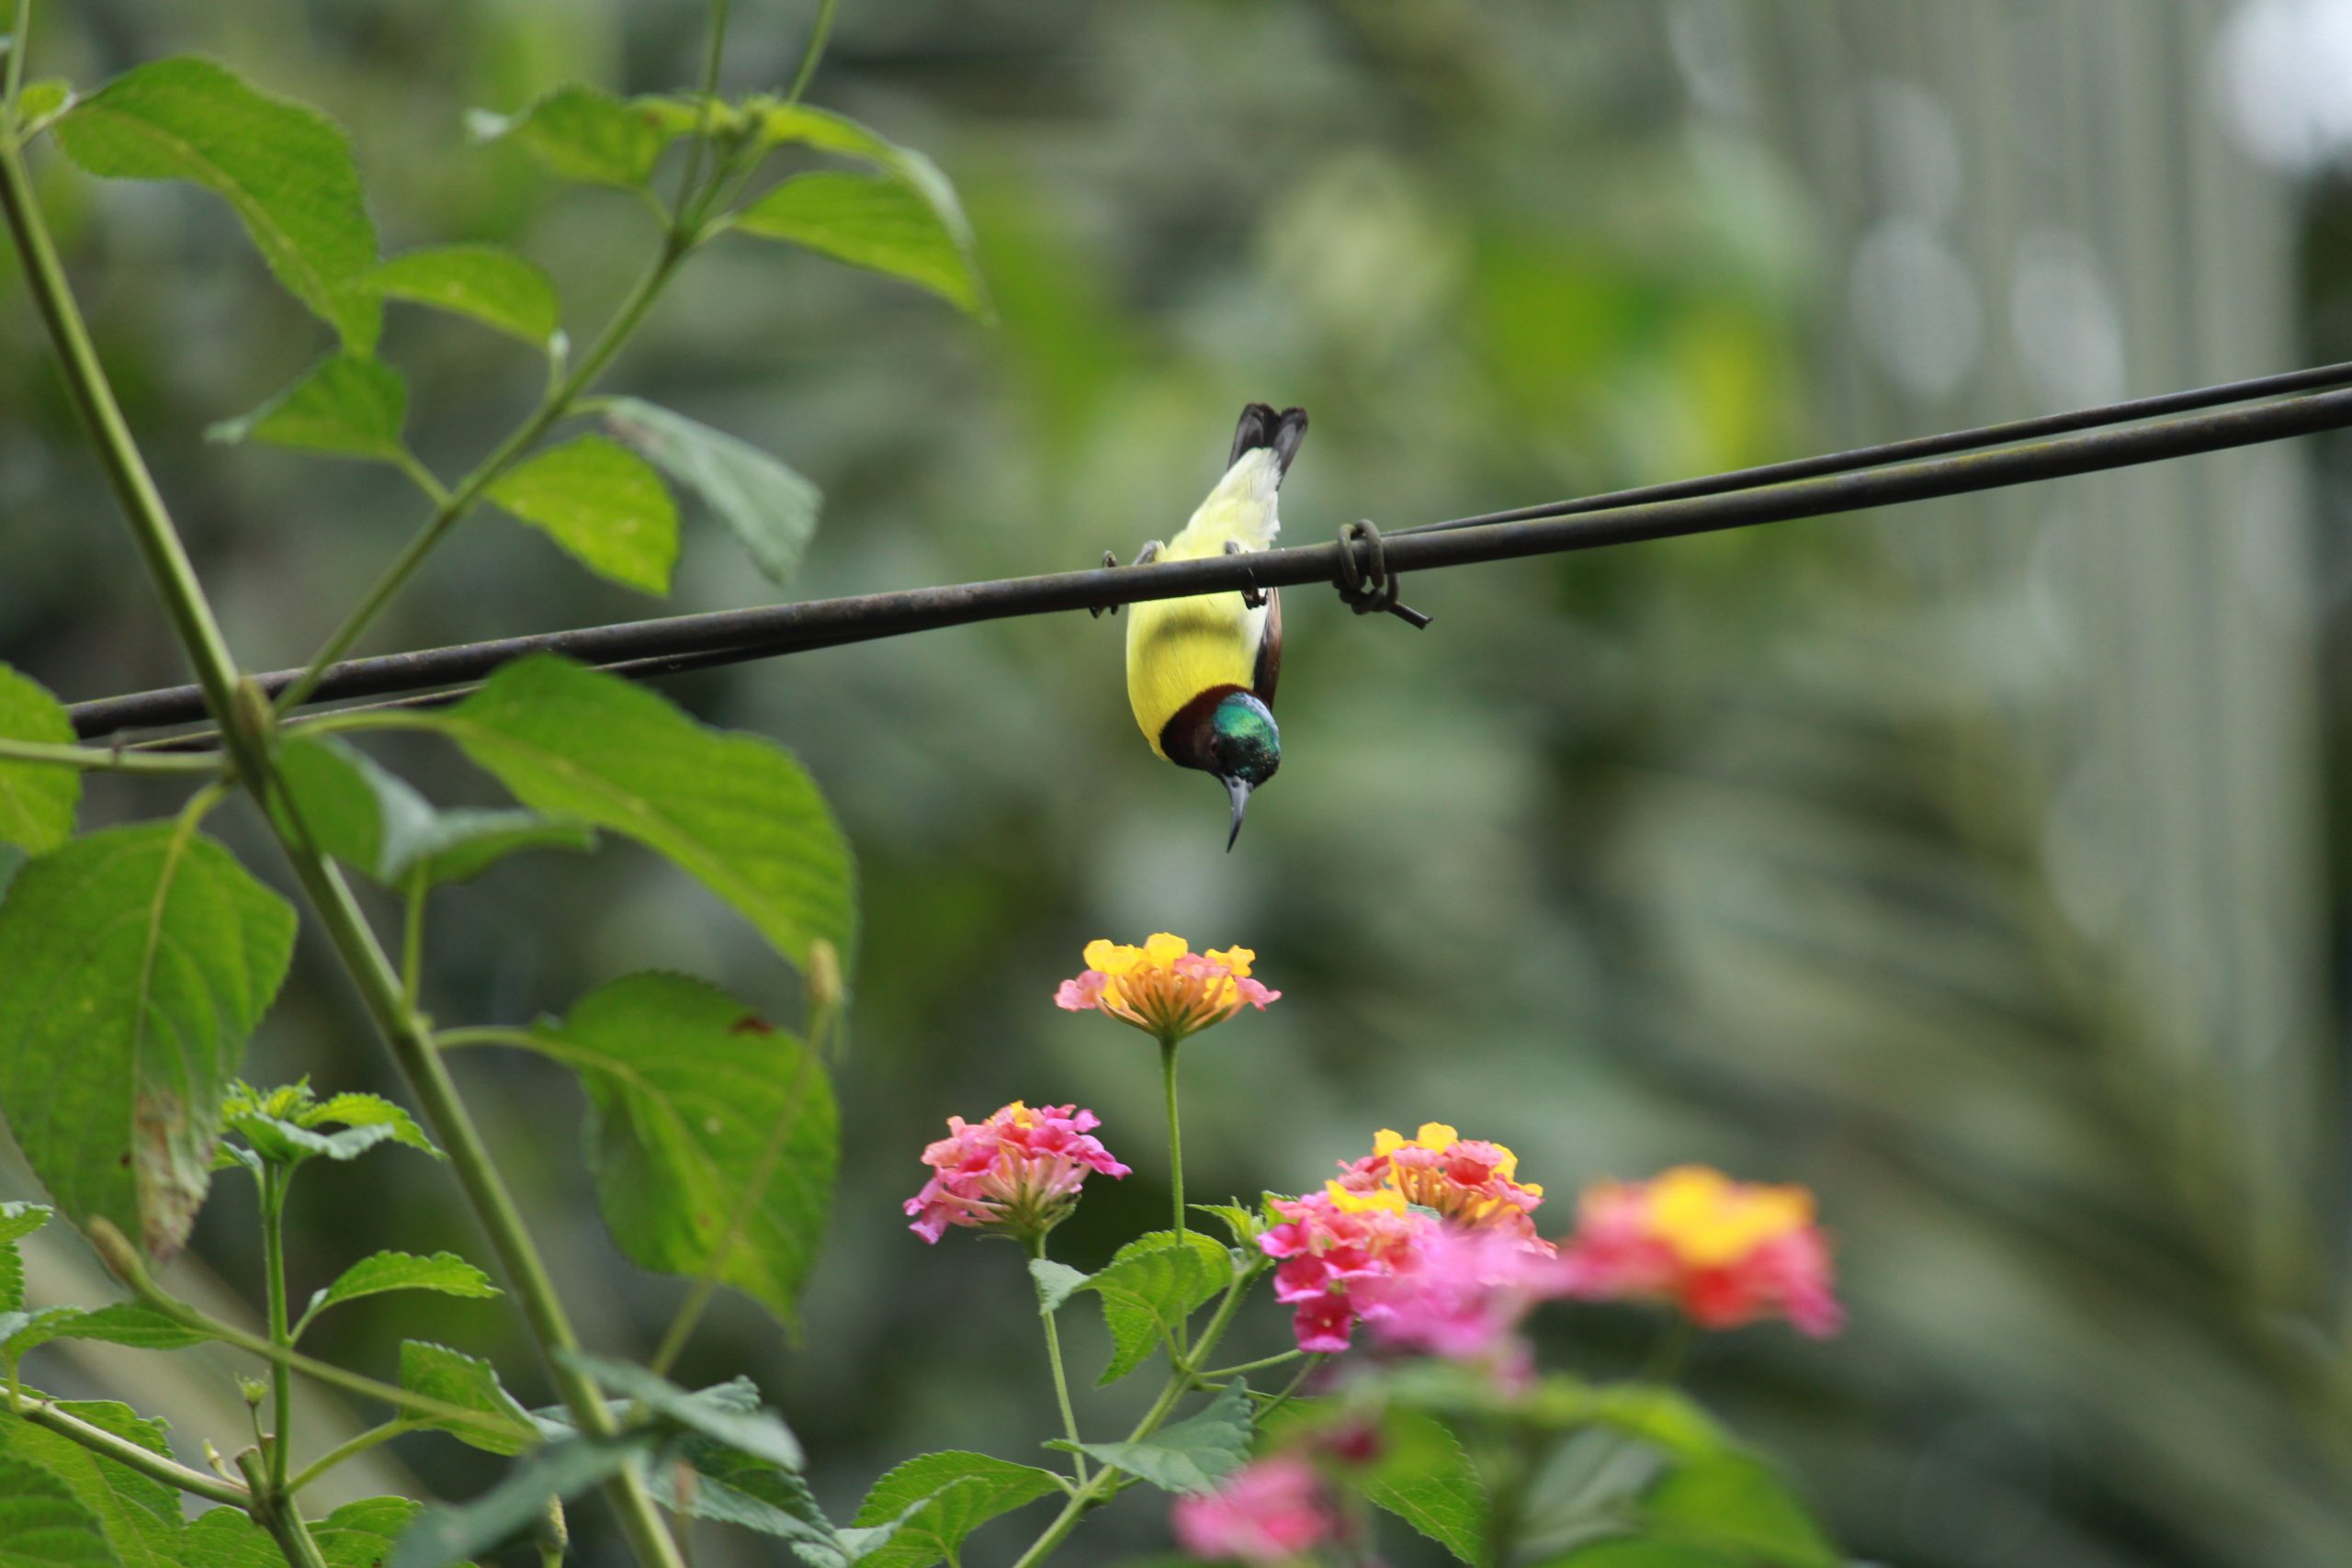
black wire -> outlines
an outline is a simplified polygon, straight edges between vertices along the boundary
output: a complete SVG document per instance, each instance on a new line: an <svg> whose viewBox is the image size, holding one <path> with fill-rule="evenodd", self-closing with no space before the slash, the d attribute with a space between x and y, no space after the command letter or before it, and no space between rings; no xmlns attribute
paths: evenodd
<svg viewBox="0 0 2352 1568"><path fill-rule="evenodd" d="M2096 427L2277 394L2280 389L2352 383L2352 364L2339 364L2048 417L1884 445L1652 487L1396 530L1385 536L1387 566L1399 572L1657 539L1981 491L2284 438L2352 423L2352 392L2308 393L2251 407L2173 416L2120 430ZM1340 546L1336 543L1135 567L1114 567L617 624L352 660L330 668L311 696L313 703L434 691L480 681L500 665L532 652L552 651L638 679L987 620L1221 592L1341 580ZM84 739L204 718L199 689L185 686L82 703L70 711ZM272 695L292 682L299 671L254 677ZM2059 432L2030 446L2002 445Z"/></svg>

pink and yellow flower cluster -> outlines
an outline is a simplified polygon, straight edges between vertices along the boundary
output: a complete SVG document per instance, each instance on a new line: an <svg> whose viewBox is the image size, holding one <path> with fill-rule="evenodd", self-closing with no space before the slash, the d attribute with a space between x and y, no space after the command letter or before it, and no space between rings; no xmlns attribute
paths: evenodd
<svg viewBox="0 0 2352 1568"><path fill-rule="evenodd" d="M1067 1011L1098 1010L1170 1043L1230 1019L1246 1005L1261 1010L1282 996L1250 976L1256 953L1242 946L1193 954L1185 939L1163 931L1151 936L1141 948L1093 940L1082 951L1087 967L1079 976L1061 982L1054 1000Z"/></svg>
<svg viewBox="0 0 2352 1568"><path fill-rule="evenodd" d="M1802 1187L1738 1183L1708 1168L1676 1167L1644 1183L1600 1183L1582 1195L1577 1230L1563 1257L1565 1293L1585 1299L1653 1299L1674 1303L1700 1327L1724 1330L1778 1314L1810 1337L1832 1336L1842 1325L1843 1312L1833 1292L1827 1242L1815 1222L1813 1194Z"/></svg>
<svg viewBox="0 0 2352 1568"><path fill-rule="evenodd" d="M1122 1179L1131 1172L1091 1133L1101 1123L1093 1113L1068 1104L1034 1109L1015 1100L977 1124L951 1116L948 1137L929 1145L921 1158L935 1172L919 1193L903 1204L914 1232L935 1245L950 1224L990 1229L1027 1240L1043 1235L1068 1215L1090 1173Z"/></svg>

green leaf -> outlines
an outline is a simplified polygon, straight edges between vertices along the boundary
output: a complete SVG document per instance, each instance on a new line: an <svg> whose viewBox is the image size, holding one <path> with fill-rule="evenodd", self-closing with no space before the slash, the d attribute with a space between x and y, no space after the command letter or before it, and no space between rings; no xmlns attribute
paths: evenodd
<svg viewBox="0 0 2352 1568"><path fill-rule="evenodd" d="M318 847L383 885L406 889L421 875L426 888L476 877L508 854L540 848L586 851L595 843L593 829L524 810L435 809L410 785L337 737L326 736L290 740L280 751L281 775Z"/></svg>
<svg viewBox="0 0 2352 1568"><path fill-rule="evenodd" d="M1651 1533L1769 1568L1838 1568L1845 1561L1769 1464L1755 1456L1733 1451L1676 1467L1645 1499L1642 1509Z"/></svg>
<svg viewBox="0 0 2352 1568"><path fill-rule="evenodd" d="M607 1392L637 1402L653 1414L752 1457L790 1471L805 1468L805 1455L796 1438L778 1415L761 1407L743 1408L742 1394L757 1394L745 1379L697 1392L684 1390L646 1369L626 1362L573 1352L558 1351L557 1359L590 1376Z"/></svg>
<svg viewBox="0 0 2352 1568"><path fill-rule="evenodd" d="M376 1125L345 1129L323 1134L286 1120L257 1113L230 1116L228 1127L245 1140L266 1162L292 1168L317 1155L339 1161L353 1160L392 1135L389 1126Z"/></svg>
<svg viewBox="0 0 2352 1568"><path fill-rule="evenodd" d="M611 581L649 593L666 594L678 550L678 521L674 504L657 473L631 451L604 437L582 436L541 453L502 476L487 491L490 499L523 521L545 532L584 566Z"/></svg>
<svg viewBox="0 0 2352 1568"><path fill-rule="evenodd" d="M622 1250L642 1268L696 1277L705 1270L782 1119L791 1120L762 1194L721 1267L718 1278L750 1294L787 1324L822 1237L838 1158L838 1115L828 1077L800 1042L761 1022L742 1003L701 980L650 973L616 980L582 999L560 1023L538 1026L544 1050L579 1073L592 1102L586 1145L603 1213Z"/></svg>
<svg viewBox="0 0 2352 1568"><path fill-rule="evenodd" d="M14 845L32 854L42 854L62 847L72 837L81 789L81 774L74 768L0 760L0 844ZM0 664L0 739L61 745L73 744L77 738L68 712L42 687L5 664Z"/></svg>
<svg viewBox="0 0 2352 1568"><path fill-rule="evenodd" d="M377 1095L345 1091L303 1111L298 1120L301 1126L314 1127L334 1122L356 1128L381 1124L390 1127L389 1140L437 1157L443 1155L404 1110Z"/></svg>
<svg viewBox="0 0 2352 1568"><path fill-rule="evenodd" d="M46 78L25 84L20 91L17 106L18 124L32 127L49 118L66 107L74 98L74 89L69 82L59 78Z"/></svg>
<svg viewBox="0 0 2352 1568"><path fill-rule="evenodd" d="M76 104L56 124L66 154L88 173L105 177L190 180L228 199L278 280L308 308L334 326L346 350L371 353L380 327L380 303L364 281L377 263L376 241L347 139L333 121L307 106L259 93L217 64L184 56L138 66Z"/></svg>
<svg viewBox="0 0 2352 1568"><path fill-rule="evenodd" d="M657 694L614 676L542 654L504 665L473 697L431 720L529 807L585 821L633 837L692 874L751 920L778 951L805 967L810 944L820 938L833 944L846 967L854 944L854 895L849 851L812 781L789 753L764 738L705 729Z"/></svg>
<svg viewBox="0 0 2352 1568"><path fill-rule="evenodd" d="M1237 1379L1227 1384L1202 1412L1139 1441L1079 1444L1077 1449L1105 1464L1135 1475L1164 1490L1182 1493L1207 1492L1247 1461L1251 1438L1251 1404L1245 1382Z"/></svg>
<svg viewBox="0 0 2352 1568"><path fill-rule="evenodd" d="M956 1560L963 1540L983 1523L1062 1488L1062 1482L1050 1472L975 1452L952 1450L922 1455L895 1467L874 1483L853 1522L856 1528L872 1528L897 1520L898 1529L885 1544L857 1560L861 1568L923 1568L943 1559Z"/></svg>
<svg viewBox="0 0 2352 1568"><path fill-rule="evenodd" d="M206 1510L181 1530L171 1543L171 1562L180 1568L284 1568L286 1559L271 1537L240 1509L225 1506Z"/></svg>
<svg viewBox="0 0 2352 1568"><path fill-rule="evenodd" d="M870 175L819 170L788 178L740 214L736 225L745 233L795 243L837 260L906 280L937 294L974 316L985 316L987 308L967 236L951 228L922 191L891 174Z"/></svg>
<svg viewBox="0 0 2352 1568"><path fill-rule="evenodd" d="M1039 1292L1041 1315L1052 1315L1064 1304L1071 1294L1085 1286L1090 1277L1082 1271L1046 1258L1035 1258L1030 1261L1030 1271Z"/></svg>
<svg viewBox="0 0 2352 1568"><path fill-rule="evenodd" d="M615 437L638 451L708 507L734 532L763 572L779 585L790 582L816 527L822 497L815 486L786 465L754 446L665 409L631 398L615 398L607 404L606 425Z"/></svg>
<svg viewBox="0 0 2352 1568"><path fill-rule="evenodd" d="M1542 1568L1753 1568L1747 1559L1679 1542L1649 1538L1613 1538L1590 1543L1547 1562Z"/></svg>
<svg viewBox="0 0 2352 1568"><path fill-rule="evenodd" d="M448 1251L424 1257L397 1251L381 1251L361 1259L311 1298L309 1314L359 1297L400 1290L424 1290L458 1297L488 1299L502 1293L482 1270Z"/></svg>
<svg viewBox="0 0 2352 1568"><path fill-rule="evenodd" d="M457 244L407 252L386 261L369 276L369 283L381 295L469 318L545 351L560 328L560 308L555 286L543 269L512 250L491 244Z"/></svg>
<svg viewBox="0 0 2352 1568"><path fill-rule="evenodd" d="M479 141L514 140L552 173L570 180L623 187L643 186L666 144L692 123L674 112L680 106L662 99L623 100L589 85L570 85L557 88L517 113L503 115L477 110L469 118L469 129Z"/></svg>
<svg viewBox="0 0 2352 1568"><path fill-rule="evenodd" d="M88 1509L114 1556L126 1568L170 1568L180 1561L171 1549L182 1525L178 1494L168 1485L27 1419L0 1416L6 1461L34 1465L62 1483L80 1505ZM59 1402L59 1410L157 1455L168 1455L163 1422L142 1418L120 1402ZM11 1539L0 1527L0 1543ZM0 1562L5 1562L6 1545L0 1544Z"/></svg>
<svg viewBox="0 0 2352 1568"><path fill-rule="evenodd" d="M399 1384L407 1391L480 1413L490 1420L473 1423L450 1417L415 1416L419 1426L447 1431L472 1447L511 1457L540 1444L541 1429L503 1387L488 1360L425 1341L411 1339L401 1343Z"/></svg>
<svg viewBox="0 0 2352 1568"><path fill-rule="evenodd" d="M100 831L26 863L0 909L0 1102L21 1149L63 1212L78 1223L105 1216L163 1258L178 1249L204 1197L224 1096L238 1069L245 1043L288 969L295 924L292 910L191 824L164 822Z"/></svg>
<svg viewBox="0 0 2352 1568"><path fill-rule="evenodd" d="M24 1307L24 1265L17 1243L40 1229L54 1211L48 1206L22 1201L0 1203L0 1312L15 1312Z"/></svg>
<svg viewBox="0 0 2352 1568"><path fill-rule="evenodd" d="M695 1474L687 1493L685 1511L694 1517L742 1527L842 1557L838 1536L797 1471L752 1457L731 1446L699 1435L690 1435L673 1444L664 1453L691 1466ZM677 1478L671 1464L657 1465L648 1479L656 1498L674 1511L681 1511Z"/></svg>
<svg viewBox="0 0 2352 1568"><path fill-rule="evenodd" d="M880 182L836 174L798 176L783 184L737 217L739 225L755 234L792 241L845 261L899 276L934 290L977 317L989 314L973 259L970 226L948 180L932 161L843 117L807 107L766 101L756 106L760 145L795 144L864 160L882 174ZM797 192L793 188L812 178L819 183Z"/></svg>
<svg viewBox="0 0 2352 1568"><path fill-rule="evenodd" d="M1100 1295L1114 1353L1097 1385L1116 1382L1140 1366L1161 1342L1172 1343L1178 1329L1193 1312L1232 1282L1233 1263L1226 1247L1199 1233L1151 1232L1126 1245L1081 1287Z"/></svg>
<svg viewBox="0 0 2352 1568"><path fill-rule="evenodd" d="M654 1434L643 1432L609 1439L574 1438L545 1445L512 1469L496 1485L464 1504L429 1507L401 1536L381 1568L445 1568L491 1550L531 1529L542 1517L550 1499L568 1500L618 1473L654 1443Z"/></svg>
<svg viewBox="0 0 2352 1568"><path fill-rule="evenodd" d="M1247 1250L1254 1250L1257 1238L1268 1228L1262 1215L1250 1209L1234 1203L1214 1204L1194 1203L1189 1206L1193 1210L1217 1218L1227 1226L1236 1245Z"/></svg>
<svg viewBox="0 0 2352 1568"><path fill-rule="evenodd" d="M1482 1562L1488 1526L1489 1502L1477 1469L1453 1433L1431 1416L1407 1410L1391 1410L1381 1422L1381 1451L1369 1466L1340 1471L1341 1478L1373 1504L1396 1516L1466 1563Z"/></svg>
<svg viewBox="0 0 2352 1568"><path fill-rule="evenodd" d="M337 1508L323 1520L313 1521L310 1529L328 1568L379 1568L398 1538L424 1511L423 1504L405 1497L389 1496L351 1502Z"/></svg>
<svg viewBox="0 0 2352 1568"><path fill-rule="evenodd" d="M115 1568L119 1562L90 1510L74 1496L63 1482L43 1468L15 1458L0 1459L0 1568Z"/></svg>
<svg viewBox="0 0 2352 1568"><path fill-rule="evenodd" d="M209 441L230 445L253 440L325 454L397 462L402 457L407 389L398 374L378 360L345 351L321 361L293 384L248 414L211 425L205 434Z"/></svg>
<svg viewBox="0 0 2352 1568"><path fill-rule="evenodd" d="M17 1359L39 1345L60 1339L91 1339L149 1349L178 1349L209 1341L210 1335L189 1327L150 1307L128 1301L92 1310L59 1306L30 1314L12 1314L0 1318L0 1359Z"/></svg>

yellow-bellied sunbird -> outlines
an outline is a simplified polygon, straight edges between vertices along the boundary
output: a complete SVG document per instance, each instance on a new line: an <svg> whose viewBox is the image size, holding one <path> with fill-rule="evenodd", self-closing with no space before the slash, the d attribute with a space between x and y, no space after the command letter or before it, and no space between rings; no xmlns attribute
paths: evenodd
<svg viewBox="0 0 2352 1568"><path fill-rule="evenodd" d="M1228 790L1233 813L1228 852L1238 838L1250 794L1273 775L1280 763L1280 735L1272 709L1280 669L1283 628L1279 591L1231 592L1134 604L1129 608L1125 673L1132 711L1155 752L1179 765L1213 773ZM1224 476L1172 540L1147 544L1136 564L1264 550L1278 536L1277 492L1308 427L1305 411L1250 403L1242 411Z"/></svg>

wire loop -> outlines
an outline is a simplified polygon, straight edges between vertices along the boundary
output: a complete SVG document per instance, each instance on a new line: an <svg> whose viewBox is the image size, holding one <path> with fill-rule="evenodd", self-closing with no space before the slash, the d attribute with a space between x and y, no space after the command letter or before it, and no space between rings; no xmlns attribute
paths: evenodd
<svg viewBox="0 0 2352 1568"><path fill-rule="evenodd" d="M1342 525L1338 535L1339 558L1333 584L1340 598L1359 615L1378 612L1391 613L1419 629L1429 626L1430 617L1399 603L1400 577L1388 568L1380 530L1367 519ZM1364 553L1360 562L1357 552L1360 546Z"/></svg>

